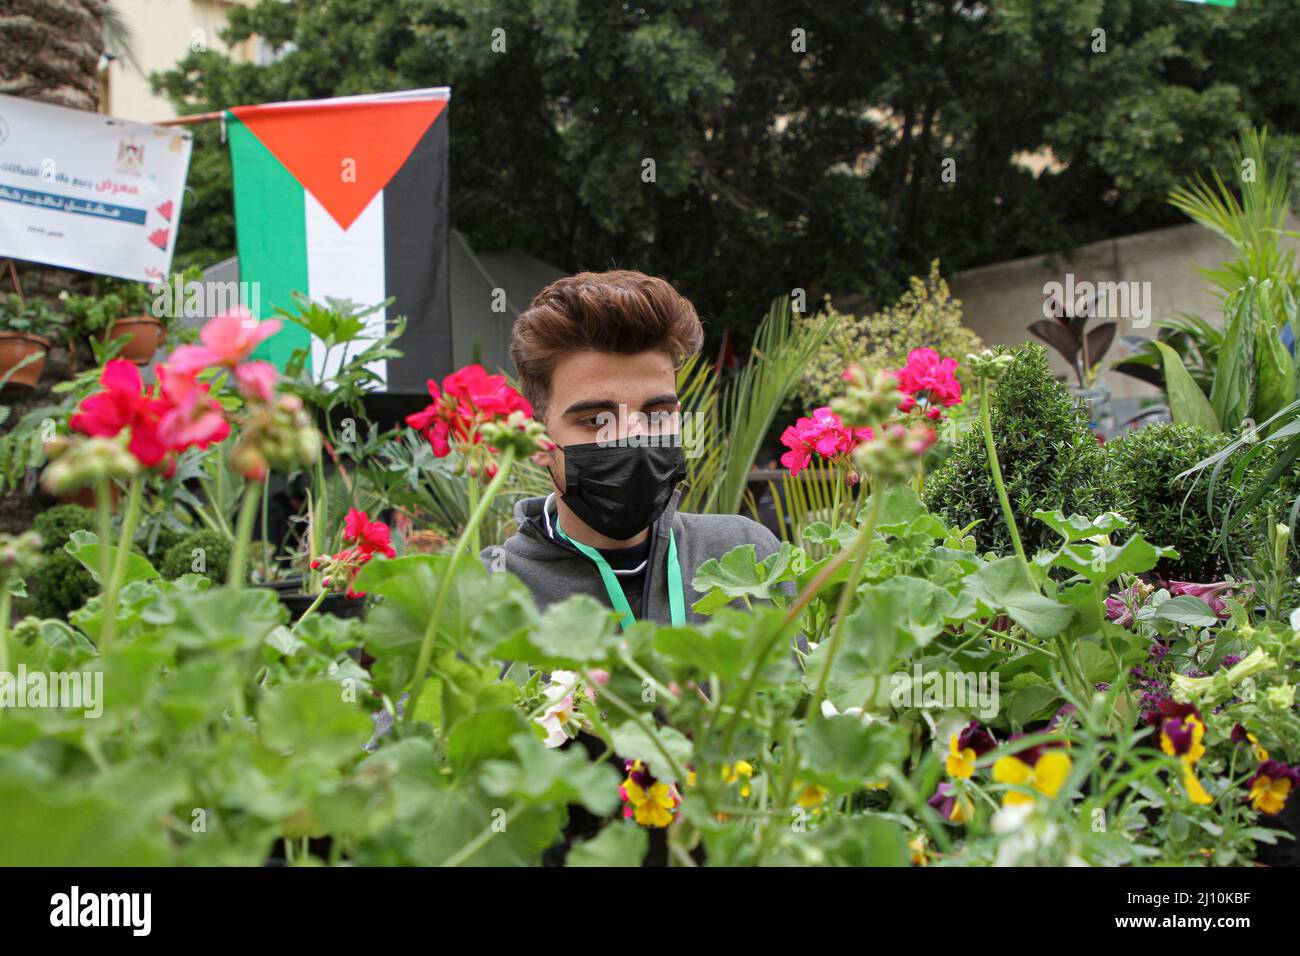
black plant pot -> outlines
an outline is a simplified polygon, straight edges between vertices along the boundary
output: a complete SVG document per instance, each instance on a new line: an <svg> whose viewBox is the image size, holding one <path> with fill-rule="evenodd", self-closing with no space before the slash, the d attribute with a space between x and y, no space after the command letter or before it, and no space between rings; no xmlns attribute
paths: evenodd
<svg viewBox="0 0 1300 956"><path fill-rule="evenodd" d="M297 622L318 598L317 594L305 593L300 590L300 582L284 582L264 586L275 591L280 602L289 610L292 622ZM315 612L342 618L360 618L364 616L365 598L348 598L344 592L331 592L325 598Z"/></svg>

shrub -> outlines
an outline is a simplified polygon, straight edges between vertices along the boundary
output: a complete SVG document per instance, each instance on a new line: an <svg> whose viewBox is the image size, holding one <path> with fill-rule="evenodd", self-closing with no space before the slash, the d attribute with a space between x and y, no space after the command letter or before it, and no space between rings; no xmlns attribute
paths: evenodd
<svg viewBox="0 0 1300 956"><path fill-rule="evenodd" d="M97 532L97 514L92 510L77 504L61 504L47 510L36 516L33 522L33 529L42 536L42 550L48 553L61 552L73 532L80 530Z"/></svg>
<svg viewBox="0 0 1300 956"><path fill-rule="evenodd" d="M99 588L93 576L76 558L60 548L61 549L47 554L41 564L30 574L31 612L42 618L66 619L67 615L83 606L89 598L98 593Z"/></svg>
<svg viewBox="0 0 1300 956"><path fill-rule="evenodd" d="M978 335L961 324L961 302L951 297L949 287L940 274L937 258L932 264L928 278L912 277L909 290L892 306L863 318L843 315L793 392L794 411L798 414L806 414L813 409L826 405L843 391L842 372L850 364L856 362L866 370L868 382L878 369L894 370L905 365L910 350L921 347L931 347L943 356L957 358L960 364L968 353L981 350L983 344ZM965 388L971 385L959 364L958 376ZM808 318L807 322L825 321L825 312ZM828 302L827 313L838 315Z"/></svg>
<svg viewBox="0 0 1300 956"><path fill-rule="evenodd" d="M1113 508L1107 486L1105 452L1088 426L1086 414L1052 374L1044 347L1030 344L1017 349L1004 378L993 387L990 412L992 428L1008 494L1026 552L1031 556L1040 547L1056 547L1057 533L1033 517L1033 511L1059 509L1068 514L1076 512L1091 516ZM979 549L1011 554L1012 547L989 471L982 430L975 426L960 436L947 462L925 479L924 496L929 510L960 527L979 520L973 532Z"/></svg>
<svg viewBox="0 0 1300 956"><path fill-rule="evenodd" d="M1227 496L1216 496L1213 514L1209 510L1204 479L1193 485L1193 479L1178 480L1179 475L1229 444L1229 436L1210 434L1191 424L1156 423L1128 432L1106 444L1106 452L1114 495L1114 509L1125 517L1152 543L1177 548L1180 558L1163 560L1154 571L1172 579L1201 582L1218 580L1228 572L1228 561L1218 549L1218 532L1227 514ZM1239 556L1248 545L1251 531L1244 526L1228 542L1228 554Z"/></svg>
<svg viewBox="0 0 1300 956"><path fill-rule="evenodd" d="M189 573L201 573L215 584L225 584L231 553L231 540L217 531L201 530L189 534L166 551L159 570L164 578L174 579ZM200 552L203 560L202 571L195 571L196 552Z"/></svg>

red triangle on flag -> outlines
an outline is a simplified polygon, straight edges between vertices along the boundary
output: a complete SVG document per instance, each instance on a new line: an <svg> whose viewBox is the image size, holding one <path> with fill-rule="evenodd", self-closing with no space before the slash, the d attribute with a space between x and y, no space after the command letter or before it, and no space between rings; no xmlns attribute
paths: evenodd
<svg viewBox="0 0 1300 956"><path fill-rule="evenodd" d="M314 102L300 106L288 104L236 107L229 109L340 224L345 231L388 183L447 104L446 98L390 101Z"/></svg>

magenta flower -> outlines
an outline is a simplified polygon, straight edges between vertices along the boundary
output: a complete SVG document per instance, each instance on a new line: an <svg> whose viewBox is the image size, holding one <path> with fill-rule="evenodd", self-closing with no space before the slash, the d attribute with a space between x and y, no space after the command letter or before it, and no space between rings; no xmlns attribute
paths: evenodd
<svg viewBox="0 0 1300 956"><path fill-rule="evenodd" d="M897 371L898 387L915 400L922 400L931 407L939 406L948 407L958 404L962 401L961 383L954 377L958 362L951 358L941 358L935 350L928 348L918 348L910 352L905 366Z"/></svg>
<svg viewBox="0 0 1300 956"><path fill-rule="evenodd" d="M1243 588L1242 597L1247 596L1250 591L1250 585L1239 582L1224 581L1205 584L1175 581L1169 581L1169 591L1171 596L1190 595L1198 598L1205 602L1216 616L1226 619L1229 615L1228 607L1224 598L1231 595L1232 590L1239 587Z"/></svg>
<svg viewBox="0 0 1300 956"><path fill-rule="evenodd" d="M269 402L273 400L278 371L272 363L261 361L243 363L235 368L234 374L241 391L246 398Z"/></svg>
<svg viewBox="0 0 1300 956"><path fill-rule="evenodd" d="M158 435L171 450L179 451L191 447L203 449L226 438L230 432L230 425L224 416L222 407L210 394L209 386L198 382L192 373L179 372L168 365L160 365L157 371L163 396L167 404L158 421Z"/></svg>
<svg viewBox="0 0 1300 956"><path fill-rule="evenodd" d="M168 363L175 371L197 373L209 367L222 367L233 370L245 361L262 341L279 331L281 323L275 319L259 322L243 306L238 306L215 317L205 324L200 333L201 345L184 345L176 349L168 359Z"/></svg>
<svg viewBox="0 0 1300 956"><path fill-rule="evenodd" d="M829 460L841 460L855 449L860 442L870 440L875 436L869 427L853 428L844 425L839 417L827 405L814 410L812 418L800 418L783 432L780 440L789 450L781 456L781 463L790 470L792 476L808 466L814 453Z"/></svg>

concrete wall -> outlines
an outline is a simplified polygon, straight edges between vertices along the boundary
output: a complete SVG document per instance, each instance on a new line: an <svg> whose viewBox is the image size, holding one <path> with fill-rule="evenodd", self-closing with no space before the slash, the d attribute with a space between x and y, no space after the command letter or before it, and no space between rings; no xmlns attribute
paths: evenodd
<svg viewBox="0 0 1300 956"><path fill-rule="evenodd" d="M950 283L953 295L963 301L964 321L990 345L1038 341L1025 330L1032 321L1044 317L1045 283L1065 283L1067 273L1073 273L1075 282L1141 282L1142 306L1149 305L1151 322L1187 311L1220 325L1221 311L1208 282L1197 271L1197 267L1214 267L1235 255L1231 245L1199 225L1190 223L1086 245L1070 260L1038 256L1013 260L957 273ZM1131 307L1128 315L1113 316L1119 323L1117 339L1103 363L1105 368L1130 354L1118 339L1127 335L1154 336L1155 326L1142 327L1142 319ZM1158 394L1156 390L1126 375L1111 373L1105 377L1115 398L1136 398ZM1049 350L1059 373L1067 373L1067 365ZM1295 240L1285 240L1294 248L1300 249Z"/></svg>
<svg viewBox="0 0 1300 956"><path fill-rule="evenodd" d="M169 70L196 46L229 52L237 62L250 62L266 53L255 38L245 41L230 51L216 34L225 26L231 9L238 6L251 6L254 0L114 0L114 5L130 32L130 44L139 70L122 58L114 59L101 74L101 111L111 116L150 123L176 116L167 98L151 93L148 78L150 72Z"/></svg>

